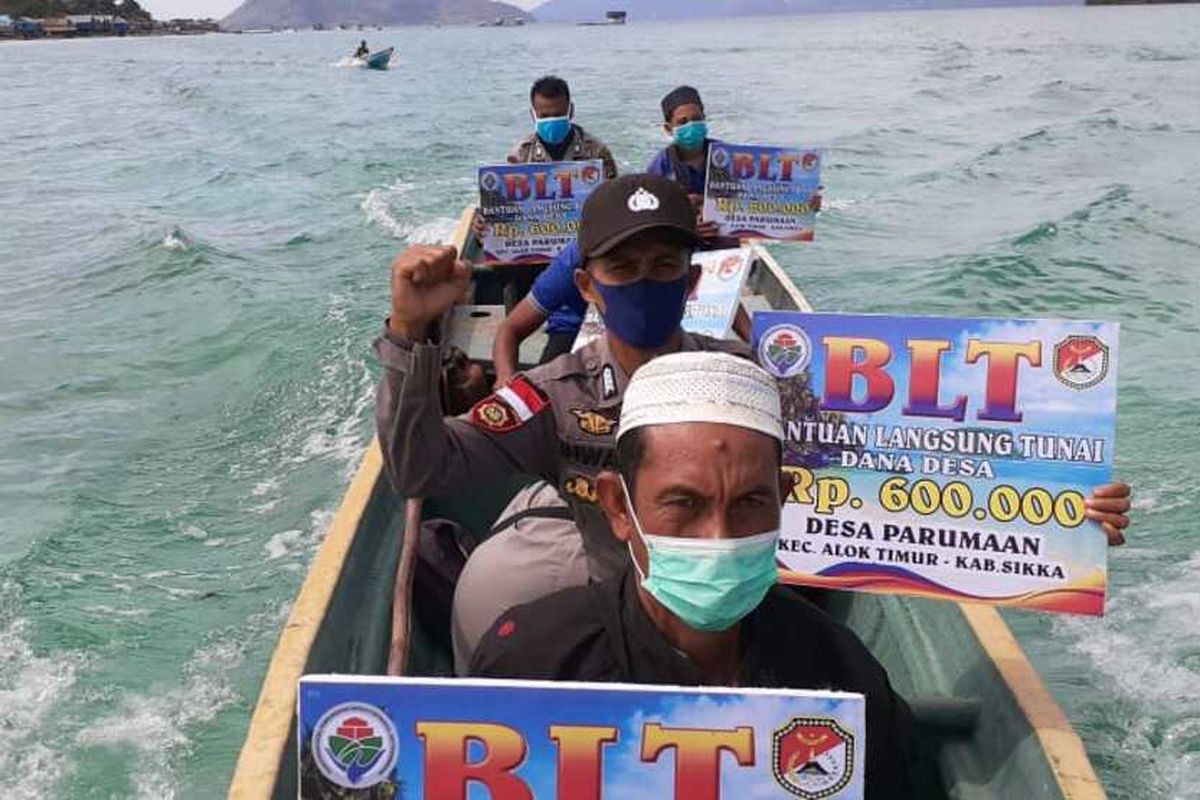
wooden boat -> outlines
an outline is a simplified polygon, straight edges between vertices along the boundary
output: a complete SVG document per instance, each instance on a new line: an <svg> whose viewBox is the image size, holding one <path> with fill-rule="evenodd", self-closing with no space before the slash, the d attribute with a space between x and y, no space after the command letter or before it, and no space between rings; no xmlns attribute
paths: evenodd
<svg viewBox="0 0 1200 800"><path fill-rule="evenodd" d="M368 55L364 60L364 66L369 69L384 70L388 68L394 49L392 46L385 49Z"/></svg>
<svg viewBox="0 0 1200 800"><path fill-rule="evenodd" d="M888 670L893 686L909 700L920 724L922 798L1066 798L1088 800L1106 797L1079 738L1040 679L1000 615L991 607L853 593L834 593L826 609L856 632ZM379 445L371 442L296 599L267 672L228 794L239 800L297 797L296 697L298 680L305 673L384 674L389 656L393 583L405 526L405 502L394 494L383 472ZM742 298L748 309L811 309L803 295L764 248L754 246L754 266ZM425 501L425 516L452 518L474 532L486 532L519 483L471 488L470 497ZM503 306L461 306L451 320L450 339L476 359L488 361L493 334L504 312ZM418 612L411 627L412 647L404 672L414 675L450 675L448 632L423 625ZM469 232L474 210L465 211L453 240L468 259L476 246ZM533 364L543 345L535 336L522 347L522 361ZM412 601L419 612L420 595Z"/></svg>

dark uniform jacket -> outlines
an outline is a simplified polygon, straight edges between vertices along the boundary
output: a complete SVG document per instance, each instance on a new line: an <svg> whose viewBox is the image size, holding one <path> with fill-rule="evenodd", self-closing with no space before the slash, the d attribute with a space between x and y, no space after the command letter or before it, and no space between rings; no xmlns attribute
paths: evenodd
<svg viewBox="0 0 1200 800"><path fill-rule="evenodd" d="M530 133L516 145L508 157L509 163L540 163L558 161L576 161L599 160L603 162L606 180L617 177L617 165L609 148L598 138L586 132L581 126L572 124L570 133L562 148L563 156L558 159L553 157L536 133Z"/></svg>
<svg viewBox="0 0 1200 800"><path fill-rule="evenodd" d="M443 418L440 401L441 358L438 346L401 344L384 335L375 344L385 370L376 397L376 424L388 473L397 492L405 497L427 497L463 493L502 474L522 473L540 476L557 488L572 510L587 553L589 575L597 581L617 576L628 562L628 554L614 535L596 500L594 480L599 471L616 468L615 433L627 377L610 352L606 337L520 375L459 417ZM684 332L681 348L686 351L721 351L749 357L749 349L743 342L719 340Z"/></svg>
<svg viewBox="0 0 1200 800"><path fill-rule="evenodd" d="M706 683L697 665L667 641L644 610L639 599L632 569L613 581L567 589L504 613L484 636L471 661L470 675L493 678L564 680L694 686ZM909 772L912 721L906 702L892 691L885 670L851 631L785 586L776 586L742 623L743 659L738 683L741 687L829 689L862 693L866 697L867 755L865 782L867 798L903 800L912 796Z"/></svg>

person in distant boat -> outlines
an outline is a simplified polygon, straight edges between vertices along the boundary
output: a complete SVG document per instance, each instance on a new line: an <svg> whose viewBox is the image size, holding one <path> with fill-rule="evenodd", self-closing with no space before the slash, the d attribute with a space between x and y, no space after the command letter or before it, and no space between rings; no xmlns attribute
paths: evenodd
<svg viewBox="0 0 1200 800"><path fill-rule="evenodd" d="M663 355L640 368L628 382L616 439L617 465L596 477L595 493L615 536L628 554L626 568L612 580L565 589L502 614L481 640L469 666L469 675L493 678L839 690L864 694L866 700L865 797L903 800L914 796L910 771L914 733L909 707L892 689L885 670L852 631L789 588L777 584L776 554L783 501L792 489L793 477L781 469L783 426L779 393L774 379L754 363L724 353L694 352ZM811 753L786 765L789 771L823 768Z"/></svg>
<svg viewBox="0 0 1200 800"><path fill-rule="evenodd" d="M369 55L369 50L366 41L362 40L354 54L354 58L364 58Z"/></svg>

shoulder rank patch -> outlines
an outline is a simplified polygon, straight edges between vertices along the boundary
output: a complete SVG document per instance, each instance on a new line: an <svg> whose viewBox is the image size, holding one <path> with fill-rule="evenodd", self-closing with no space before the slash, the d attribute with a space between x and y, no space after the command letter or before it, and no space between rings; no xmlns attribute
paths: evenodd
<svg viewBox="0 0 1200 800"><path fill-rule="evenodd" d="M609 400L617 395L617 385L614 368L607 363L603 368L601 373L602 395L602 400Z"/></svg>
<svg viewBox="0 0 1200 800"><path fill-rule="evenodd" d="M519 376L476 404L470 412L470 422L478 427L494 432L507 432L519 427L549 405L548 399L531 383L523 376Z"/></svg>
<svg viewBox="0 0 1200 800"><path fill-rule="evenodd" d="M598 502L598 498L594 483L590 478L582 475L575 475L568 478L563 485L563 491L566 495L582 502L594 504Z"/></svg>
<svg viewBox="0 0 1200 800"><path fill-rule="evenodd" d="M595 411L575 408L570 411L577 419L581 430L594 436L605 436L611 434L615 425L615 421Z"/></svg>

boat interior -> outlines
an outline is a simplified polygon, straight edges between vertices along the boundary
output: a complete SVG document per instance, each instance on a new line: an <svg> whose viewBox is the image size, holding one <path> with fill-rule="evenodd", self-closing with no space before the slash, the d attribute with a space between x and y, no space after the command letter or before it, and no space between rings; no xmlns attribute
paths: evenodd
<svg viewBox="0 0 1200 800"><path fill-rule="evenodd" d="M829 613L853 629L887 669L894 688L910 702L920 733L920 796L924 798L1099 798L1105 796L1079 739L995 609L922 599L826 591L820 602ZM230 797L296 797L295 690L300 674L325 673L383 674L387 667L391 633L393 584L405 529L405 502L393 492L382 468L378 444L371 443L296 602L267 677L230 793ZM520 266L506 276L502 270L479 267L474 304L458 306L448 320L447 340L478 362L490 365L492 340L507 308L527 289L535 269ZM410 650L405 675L444 676L451 674L448 604L434 600L418 573L413 590ZM464 487L461 496L425 499L423 518L452 520L478 539L484 537L514 492L533 476L508 476L485 485ZM755 259L741 299L749 312L768 309L811 310L803 296L765 247L753 244ZM469 230L475 209L465 211L455 238L467 260L477 255ZM538 333L523 344L521 362L532 366L543 348L545 335Z"/></svg>

